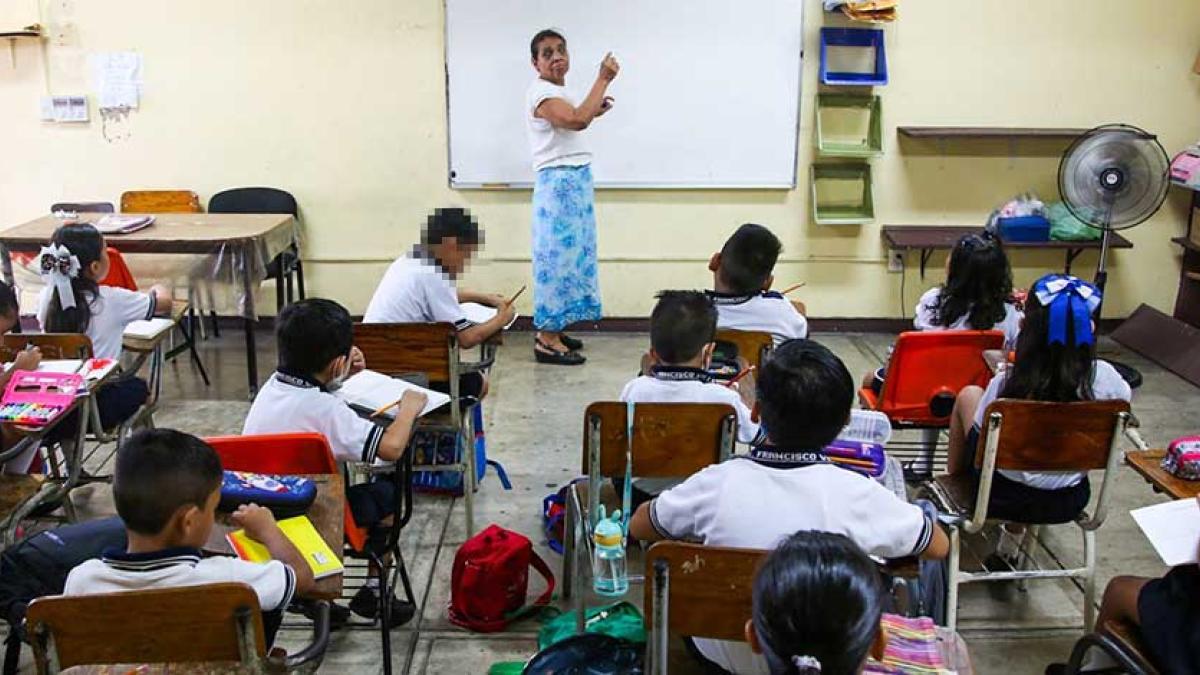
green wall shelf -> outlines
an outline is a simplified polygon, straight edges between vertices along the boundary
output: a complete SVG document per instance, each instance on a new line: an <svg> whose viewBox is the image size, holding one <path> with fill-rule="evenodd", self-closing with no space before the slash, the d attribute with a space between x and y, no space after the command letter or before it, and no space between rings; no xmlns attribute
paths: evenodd
<svg viewBox="0 0 1200 675"><path fill-rule="evenodd" d="M812 214L815 223L821 225L853 225L871 223L874 219L873 189L870 165L865 163L846 163L842 164L813 164L811 174L811 192Z"/></svg>
<svg viewBox="0 0 1200 675"><path fill-rule="evenodd" d="M821 93L817 97L815 132L818 153L822 156L866 158L882 155L882 143L881 100L879 96Z"/></svg>

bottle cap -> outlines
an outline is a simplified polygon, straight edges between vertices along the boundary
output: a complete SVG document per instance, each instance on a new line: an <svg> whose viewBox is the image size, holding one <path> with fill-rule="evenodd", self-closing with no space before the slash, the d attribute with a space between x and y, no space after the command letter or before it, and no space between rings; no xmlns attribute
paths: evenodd
<svg viewBox="0 0 1200 675"><path fill-rule="evenodd" d="M595 525L593 539L595 544L600 546L613 547L621 546L624 533L620 524L620 520L621 514L620 510L615 510L610 519L603 517L603 511L600 512L601 516L601 520Z"/></svg>

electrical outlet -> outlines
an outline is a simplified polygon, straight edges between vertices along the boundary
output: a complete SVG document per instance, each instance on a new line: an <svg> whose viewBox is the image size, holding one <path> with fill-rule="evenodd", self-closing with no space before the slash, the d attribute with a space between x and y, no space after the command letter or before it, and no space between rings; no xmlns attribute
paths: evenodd
<svg viewBox="0 0 1200 675"><path fill-rule="evenodd" d="M899 250L889 250L887 256L887 269L889 273L898 273L903 272L904 266L904 252Z"/></svg>

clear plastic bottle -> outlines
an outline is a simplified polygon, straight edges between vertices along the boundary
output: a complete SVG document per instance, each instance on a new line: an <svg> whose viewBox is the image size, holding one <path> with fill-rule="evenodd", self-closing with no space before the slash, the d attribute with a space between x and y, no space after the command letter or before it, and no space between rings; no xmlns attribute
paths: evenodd
<svg viewBox="0 0 1200 675"><path fill-rule="evenodd" d="M610 518L606 518L602 504L599 513L600 518L594 529L593 544L593 581L594 591L598 594L608 596L622 596L628 591L628 579L626 565L626 556L620 510L615 511Z"/></svg>

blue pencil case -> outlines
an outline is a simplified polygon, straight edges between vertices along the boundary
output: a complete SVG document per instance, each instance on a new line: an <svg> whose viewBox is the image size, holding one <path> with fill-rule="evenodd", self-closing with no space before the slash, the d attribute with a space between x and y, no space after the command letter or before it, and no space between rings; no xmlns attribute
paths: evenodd
<svg viewBox="0 0 1200 675"><path fill-rule="evenodd" d="M270 509L277 519L288 518L306 513L317 496L317 485L310 479L297 476L278 476L236 471L224 471L221 494L218 511L229 513L235 511L240 505L252 503Z"/></svg>

